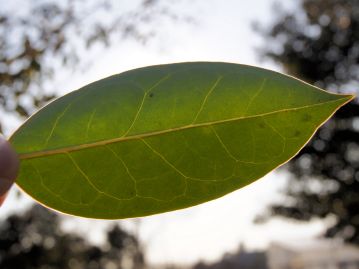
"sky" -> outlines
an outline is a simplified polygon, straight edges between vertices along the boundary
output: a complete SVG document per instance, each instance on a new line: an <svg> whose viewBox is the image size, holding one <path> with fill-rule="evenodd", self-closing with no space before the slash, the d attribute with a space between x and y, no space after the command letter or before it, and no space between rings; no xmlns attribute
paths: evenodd
<svg viewBox="0 0 359 269"><path fill-rule="evenodd" d="M149 65L189 61L220 61L255 65L279 71L280 67L271 62L260 62L257 47L265 44L259 34L252 30L251 24L256 20L267 26L276 15L272 8L273 0L253 0L249 1L231 0L184 0L181 5L173 0L175 10L182 14L187 14L195 19L194 23L169 22L156 29L157 35L145 46L130 40L121 42L105 51L101 48L92 52L93 62L74 75L69 72L62 72L57 75L54 83L61 86L60 94L64 94L94 81L126 70ZM284 188L288 176L283 169L271 173L262 179L244 188L219 199L188 209L127 221L120 221L126 228L136 231L145 244L148 261L152 263L180 263L189 264L199 260L214 261L226 252L235 251L241 243L250 249L263 249L274 241L289 242L318 236L326 225L318 219L304 225L280 219L274 219L263 225L252 224L255 216L265 211L266 206L273 201L285 202L279 191ZM97 242L103 241L103 231L113 222L97 220L90 220L73 217L65 217L64 230L77 230ZM15 210L20 210L28 205L31 198L21 198L20 202L14 200L15 192L13 191L1 210L4 216ZM286 8L295 9L294 1L280 1ZM11 133L21 122L13 120L8 132ZM124 0L123 4L131 4L130 0Z"/></svg>

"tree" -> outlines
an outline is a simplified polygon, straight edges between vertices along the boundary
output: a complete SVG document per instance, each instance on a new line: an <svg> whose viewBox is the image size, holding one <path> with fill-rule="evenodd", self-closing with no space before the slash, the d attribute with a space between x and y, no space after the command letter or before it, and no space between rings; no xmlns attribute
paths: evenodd
<svg viewBox="0 0 359 269"><path fill-rule="evenodd" d="M142 43L155 34L154 25L161 18L173 19L175 15L168 6L162 5L160 0L139 0L137 6L131 3L134 7L130 9L122 10L123 1L104 0L100 1L93 0L89 1L72 0L60 1L50 0L25 2L0 0L1 9L0 14L0 109L1 113L8 113L25 118L54 97L56 90L46 84L54 75L55 71L61 67L74 70L83 55L95 46L108 46L118 39L133 38ZM2 122L0 122L0 133ZM21 3L21 9L18 8Z"/></svg>
<svg viewBox="0 0 359 269"><path fill-rule="evenodd" d="M142 248L137 238L122 229L117 225L113 226L107 233L107 241L105 245L101 246L92 245L82 237L78 235L70 233L64 233L60 228L60 219L56 214L40 206L36 205L22 215L14 215L10 216L0 224L0 268L5 269L58 269L87 269L110 268L119 269L126 265L126 268L139 269L144 268L145 264Z"/></svg>
<svg viewBox="0 0 359 269"><path fill-rule="evenodd" d="M353 102L339 110L333 119L320 129L318 133L304 149L287 166L293 176L285 191L288 199L286 204L275 204L270 207L269 213L305 221L315 217L323 218L335 216L335 223L327 229L325 236L332 237L336 236L359 245L359 117L359 106L357 102ZM266 43L274 45L262 48L263 55L281 64L286 72L319 86L339 92L353 91L359 87L359 2L355 0L301 0L301 12L295 13L288 11L283 11L276 22L269 29L261 31Z"/></svg>

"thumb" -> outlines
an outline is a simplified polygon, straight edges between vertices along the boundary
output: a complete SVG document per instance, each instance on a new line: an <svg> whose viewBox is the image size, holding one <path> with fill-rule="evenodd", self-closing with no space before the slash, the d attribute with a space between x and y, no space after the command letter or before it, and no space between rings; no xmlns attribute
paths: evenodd
<svg viewBox="0 0 359 269"><path fill-rule="evenodd" d="M19 161L18 157L16 153L7 140L0 136L0 205L1 205L8 191L14 182L17 176L19 167Z"/></svg>

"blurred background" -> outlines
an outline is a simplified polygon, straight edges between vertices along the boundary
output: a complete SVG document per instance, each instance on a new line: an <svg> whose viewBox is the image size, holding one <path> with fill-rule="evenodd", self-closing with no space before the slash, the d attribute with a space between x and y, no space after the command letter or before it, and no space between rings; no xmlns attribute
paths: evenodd
<svg viewBox="0 0 359 269"><path fill-rule="evenodd" d="M293 75L332 92L354 93L359 91L359 0L253 0L249 1L217 0L0 0L0 130L7 138L30 115L50 100L101 78L130 69L155 64L189 61L220 61L255 65ZM91 220L62 215L34 204L31 199L14 187L0 211L0 269L146 269L220 269L224 268L259 269L309 269L326 268L359 269L359 104L354 101L338 111L334 118L324 125L299 155L288 164L253 184L217 200L192 208L144 218L118 221Z"/></svg>

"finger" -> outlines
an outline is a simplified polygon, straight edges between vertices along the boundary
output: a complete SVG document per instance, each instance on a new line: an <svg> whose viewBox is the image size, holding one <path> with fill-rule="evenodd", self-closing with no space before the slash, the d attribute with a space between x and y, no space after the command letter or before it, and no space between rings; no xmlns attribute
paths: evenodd
<svg viewBox="0 0 359 269"><path fill-rule="evenodd" d="M0 196L0 207L2 205L5 199L7 194L3 194L5 195Z"/></svg>
<svg viewBox="0 0 359 269"><path fill-rule="evenodd" d="M13 148L11 147L10 143L0 136L0 205L5 197L7 192L14 182L18 173L19 165L19 160L17 155Z"/></svg>
<svg viewBox="0 0 359 269"><path fill-rule="evenodd" d="M7 195L7 192L3 193L5 194L0 195L0 207L2 205ZM6 190L6 188L9 189L10 188L12 184L10 184L10 185L5 187ZM0 179L0 183L1 182L4 180Z"/></svg>

